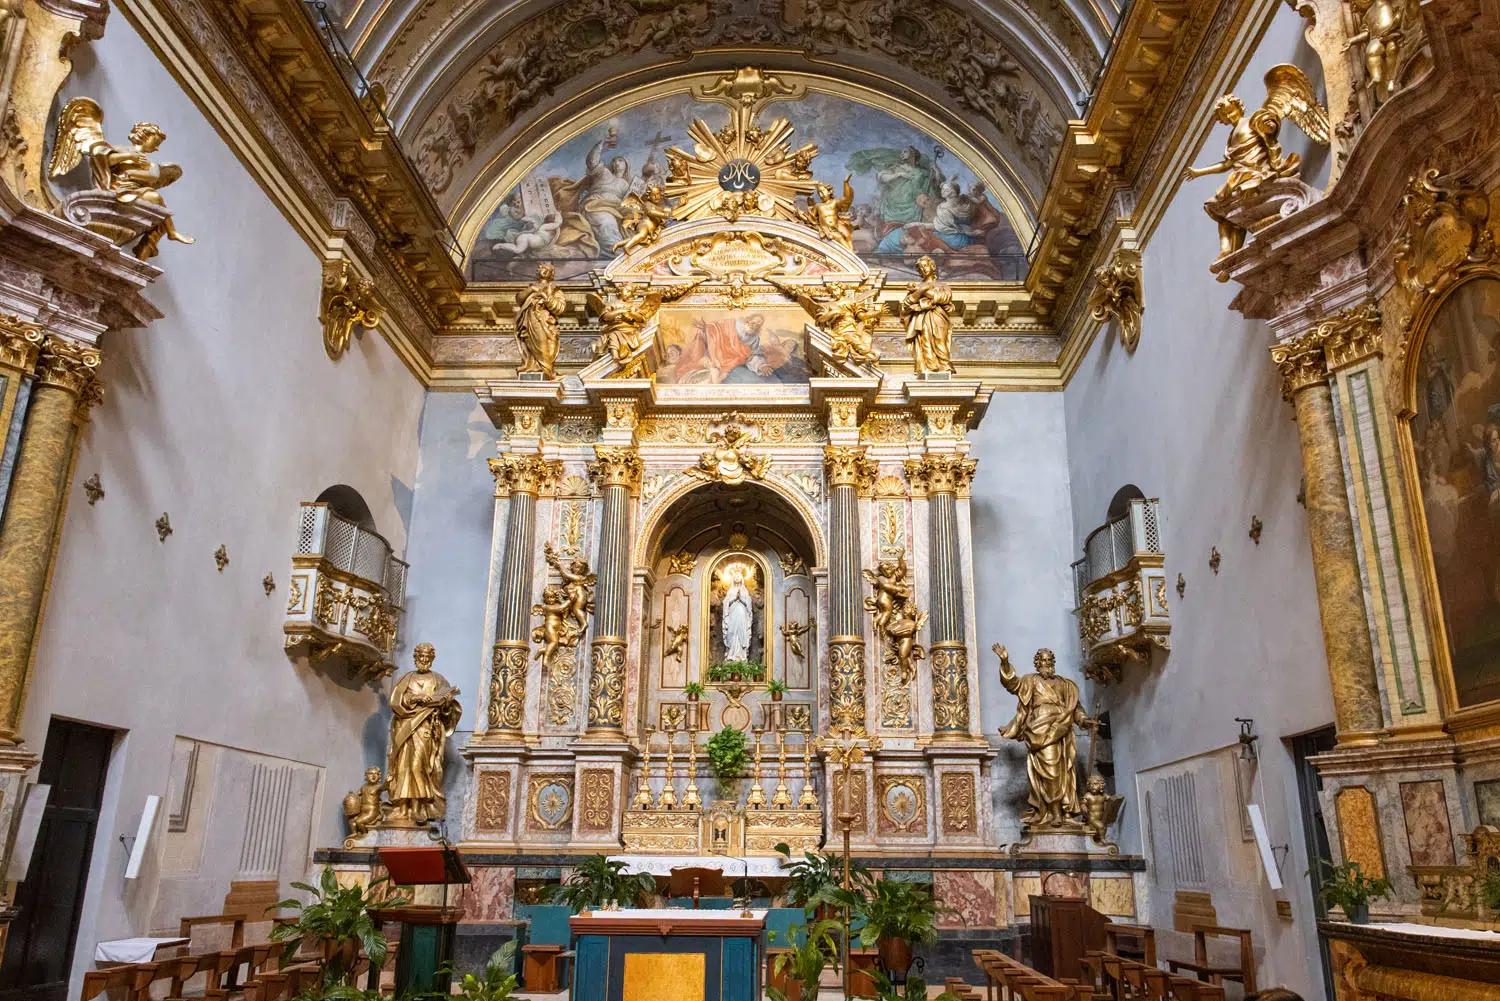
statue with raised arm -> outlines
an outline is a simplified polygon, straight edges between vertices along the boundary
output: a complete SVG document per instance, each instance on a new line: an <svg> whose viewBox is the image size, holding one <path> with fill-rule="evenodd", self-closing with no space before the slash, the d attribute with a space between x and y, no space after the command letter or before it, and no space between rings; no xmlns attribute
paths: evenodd
<svg viewBox="0 0 1500 1001"><path fill-rule="evenodd" d="M458 698L459 690L451 686L443 676L431 670L436 652L431 644L421 642L413 651L414 670L397 679L390 696L391 719L387 774L387 790L391 808L385 822L386 826L418 827L443 817L447 810L443 791L444 757L447 738L454 732L462 711Z"/></svg>
<svg viewBox="0 0 1500 1001"><path fill-rule="evenodd" d="M1095 724L1081 708L1077 685L1071 680L1057 676L1053 651L1039 648L1034 659L1035 673L1020 678L1015 671L1004 646L997 644L992 648L998 657L1001 686L1018 698L1018 713L1001 732L1001 736L1026 743L1028 750L1029 808L1021 820L1030 832L1064 829L1078 823L1083 814L1077 779L1077 754L1074 728L1092 729Z"/></svg>
<svg viewBox="0 0 1500 1001"><path fill-rule="evenodd" d="M666 202L662 187L652 184L642 192L629 194L621 203L623 216L622 228L627 234L613 246L613 252L627 254L635 249L652 244L671 219L672 211Z"/></svg>
<svg viewBox="0 0 1500 1001"><path fill-rule="evenodd" d="M906 342L910 345L914 368L919 374L954 372L951 357L952 325L951 313L954 308L951 287L939 280L936 263L931 256L923 256L916 262L920 280L912 285L902 300L901 310L906 322Z"/></svg>
<svg viewBox="0 0 1500 1001"><path fill-rule="evenodd" d="M536 281L516 293L515 299L518 309L516 317L516 336L522 359L519 373L540 373L549 381L557 378L555 366L560 344L558 319L566 309L566 296L555 282L555 269L551 263L539 264Z"/></svg>
<svg viewBox="0 0 1500 1001"><path fill-rule="evenodd" d="M842 197L836 198L832 186L821 182L816 185L813 196L809 196L807 208L797 212L801 221L818 232L821 237L849 249L853 248L853 234L855 227L851 213L855 197L851 182L851 174L845 177Z"/></svg>
<svg viewBox="0 0 1500 1001"><path fill-rule="evenodd" d="M594 588L598 579L597 574L591 571L587 560L577 557L566 566L548 541L544 546L544 555L548 563L563 579L563 590L568 600L567 616L573 629L581 636L586 631L589 617L594 611Z"/></svg>
<svg viewBox="0 0 1500 1001"><path fill-rule="evenodd" d="M559 649L575 647L579 642L581 631L575 628L568 618L573 601L560 585L549 584L543 588L542 601L533 605L531 614L542 617L542 622L533 628L531 639L539 647L534 657L550 668Z"/></svg>
<svg viewBox="0 0 1500 1001"><path fill-rule="evenodd" d="M647 283L607 283L616 295L609 300L593 291L586 295L587 306L600 322L600 335L593 347L596 358L608 353L621 367L614 375L620 378L633 378L641 375L643 359L633 357L641 345L642 332L664 303L681 298L708 278L704 277L674 286L654 287Z"/></svg>
<svg viewBox="0 0 1500 1001"><path fill-rule="evenodd" d="M1406 13L1405 3L1400 0L1354 0L1352 11L1360 30L1348 38L1343 47L1344 52L1357 44L1364 43L1364 59L1367 73L1366 86L1374 92L1377 101L1383 101L1396 91L1401 63Z"/></svg>
<svg viewBox="0 0 1500 1001"><path fill-rule="evenodd" d="M857 282L826 282L821 292L817 286L795 286L766 275L765 280L791 298L795 299L812 318L815 325L829 336L832 356L838 360L850 359L858 363L877 364L882 356L872 340L882 312L879 302L873 301L876 289Z"/></svg>

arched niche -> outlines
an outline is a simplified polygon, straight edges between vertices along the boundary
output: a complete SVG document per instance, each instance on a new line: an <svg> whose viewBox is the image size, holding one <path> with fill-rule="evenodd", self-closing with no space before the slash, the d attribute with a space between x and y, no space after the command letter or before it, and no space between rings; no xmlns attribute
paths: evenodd
<svg viewBox="0 0 1500 1001"><path fill-rule="evenodd" d="M1131 500L1146 500L1146 495L1140 488L1133 484L1126 484L1119 489L1112 498L1107 510L1106 521L1112 522L1128 516Z"/></svg>
<svg viewBox="0 0 1500 1001"><path fill-rule="evenodd" d="M323 490L314 500L319 503L326 503L333 513L367 531L376 532L377 528L374 518L367 503L359 492L353 487L343 484L335 484Z"/></svg>

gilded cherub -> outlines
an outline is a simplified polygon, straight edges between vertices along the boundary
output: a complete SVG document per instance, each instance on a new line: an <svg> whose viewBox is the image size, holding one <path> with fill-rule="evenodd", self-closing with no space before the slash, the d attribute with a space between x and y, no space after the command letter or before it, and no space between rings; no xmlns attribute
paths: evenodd
<svg viewBox="0 0 1500 1001"><path fill-rule="evenodd" d="M1117 818L1123 803L1124 796L1107 794L1104 777L1096 773L1090 776L1086 784L1086 791L1081 800L1085 824L1096 844L1108 846L1108 830Z"/></svg>
<svg viewBox="0 0 1500 1001"><path fill-rule="evenodd" d="M835 199L833 188L827 183L818 183L806 209L798 210L800 220L818 232L822 238L835 242L849 249L853 248L852 238L855 227L851 213L855 197L851 182L852 174L846 176L843 186L843 197Z"/></svg>
<svg viewBox="0 0 1500 1001"><path fill-rule="evenodd" d="M705 440L713 447L701 454L696 465L684 471L689 475L703 480L737 486L749 479L763 480L770 467L770 457L751 454L747 448L756 435L750 430L732 421L722 428L710 431Z"/></svg>
<svg viewBox="0 0 1500 1001"><path fill-rule="evenodd" d="M532 642L541 645L534 657L550 668L559 648L576 646L580 634L567 618L572 606L572 600L560 585L550 584L544 588L541 602L533 605L531 614L543 616L543 622L532 629Z"/></svg>
<svg viewBox="0 0 1500 1001"><path fill-rule="evenodd" d="M115 193L116 201L126 203L137 201L166 208L160 190L182 177L182 167L172 163L156 163L150 157L166 138L164 131L153 123L139 122L129 132L130 148L117 147L107 142L102 129L103 112L98 103L88 97L77 97L68 102L59 116L49 167L50 177L59 177L71 171L84 159L88 158L94 188ZM133 252L138 259L155 257L162 237L190 245L195 240L178 232L169 213L162 221L142 235Z"/></svg>
<svg viewBox="0 0 1500 1001"><path fill-rule="evenodd" d="M590 571L589 563L581 558L574 559L566 567L550 543L544 545L544 554L548 564L564 579L563 589L568 599L567 616L574 631L580 636L586 631L588 618L594 611L594 598L593 589L597 582L597 574Z"/></svg>
<svg viewBox="0 0 1500 1001"><path fill-rule="evenodd" d="M366 770L364 783L358 790L348 793L342 801L350 840L361 837L383 821L389 808L382 798L386 788L381 768L371 767Z"/></svg>
<svg viewBox="0 0 1500 1001"><path fill-rule="evenodd" d="M609 301L594 291L586 295L587 306L599 320L602 333L594 345L595 357L608 353L621 367L617 377L626 378L638 377L642 367L642 359L632 357L640 347L642 331L665 303L682 297L708 278L704 277L679 285L654 288L648 283L607 283L617 296Z"/></svg>
<svg viewBox="0 0 1500 1001"><path fill-rule="evenodd" d="M1231 93L1221 98L1215 106L1215 118L1231 127L1223 160L1203 168L1186 167L1185 180L1224 172L1228 177L1204 209L1218 223L1221 245L1221 258L1243 247L1246 230L1231 217L1241 198L1270 180L1297 176L1302 158L1296 153L1283 155L1278 139L1282 120L1288 117L1316 143L1327 146L1329 142L1329 122L1326 110L1318 103L1310 79L1292 64L1280 64L1269 69L1264 77L1267 94L1265 105L1246 118L1243 101Z"/></svg>
<svg viewBox="0 0 1500 1001"><path fill-rule="evenodd" d="M800 641L801 637L809 631L809 625L805 622L789 622L782 625L780 630L792 655L800 660L805 659L805 651Z"/></svg>
<svg viewBox="0 0 1500 1001"><path fill-rule="evenodd" d="M854 282L825 282L826 293L817 293L812 286L792 286L767 275L765 280L799 303L813 319L813 323L829 335L833 357L839 360L850 359L860 363L877 364L881 356L873 341L874 331L881 315L881 306L872 300L876 289Z"/></svg>
<svg viewBox="0 0 1500 1001"><path fill-rule="evenodd" d="M629 234L613 245L613 252L628 254L636 248L652 244L671 219L672 209L667 205L662 187L650 184L642 193L628 195L621 203L621 209L624 214L621 228Z"/></svg>
<svg viewBox="0 0 1500 1001"><path fill-rule="evenodd" d="M1357 33L1349 37L1342 48L1344 52L1363 41L1367 78L1367 86L1375 92L1376 99L1382 101L1395 92L1400 67L1406 15L1405 3L1400 0L1355 0L1352 6L1360 28Z"/></svg>
<svg viewBox="0 0 1500 1001"><path fill-rule="evenodd" d="M665 633L669 640L663 651L662 660L676 659L680 662L685 655L689 636L689 627L687 622L674 627L668 626Z"/></svg>
<svg viewBox="0 0 1500 1001"><path fill-rule="evenodd" d="M912 588L907 579L908 570L902 553L897 559L880 561L874 569L866 568L861 572L875 590L875 594L864 597L863 608L873 614L873 623L878 634L884 635L892 619L912 595Z"/></svg>
<svg viewBox="0 0 1500 1001"><path fill-rule="evenodd" d="M914 662L926 658L926 649L916 642L916 636L929 617L926 611L918 611L911 600L907 599L896 607L884 630L884 637L887 644L886 655L889 661L894 662L899 669L900 685L908 684L914 675Z"/></svg>

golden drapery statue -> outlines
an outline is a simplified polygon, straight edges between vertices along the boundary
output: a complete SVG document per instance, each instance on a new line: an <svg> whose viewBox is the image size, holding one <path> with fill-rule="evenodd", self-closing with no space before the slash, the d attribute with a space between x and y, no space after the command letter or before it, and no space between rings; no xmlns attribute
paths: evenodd
<svg viewBox="0 0 1500 1001"><path fill-rule="evenodd" d="M627 195L620 204L623 212L622 229L629 234L613 245L613 252L627 254L639 247L650 245L670 221L672 212L665 199L662 188L657 185L649 185L643 192Z"/></svg>
<svg viewBox="0 0 1500 1001"><path fill-rule="evenodd" d="M1081 708L1077 684L1055 674L1055 655L1048 649L1039 649L1034 657L1035 673L1020 678L1015 672L1005 647L997 644L993 648L999 659L999 675L1004 689L1018 697L1018 713L1001 732L1002 737L1022 741L1028 746L1029 809L1021 818L1029 831L1070 829L1083 814L1077 779L1077 756L1074 727L1091 729L1096 725Z"/></svg>
<svg viewBox="0 0 1500 1001"><path fill-rule="evenodd" d="M726 420L726 427L709 431L705 439L712 447L701 454L697 464L684 471L690 476L710 482L721 482L733 486L741 485L748 479L762 480L769 470L771 459L767 456L758 456L749 452L747 446L756 439L754 432L738 423L738 414L731 414Z"/></svg>
<svg viewBox="0 0 1500 1001"><path fill-rule="evenodd" d="M822 238L850 249L854 248L852 238L855 227L851 213L855 197L851 182L852 174L844 179L843 196L836 199L831 185L821 182L816 185L813 195L809 196L807 209L799 210L799 220L817 231Z"/></svg>
<svg viewBox="0 0 1500 1001"><path fill-rule="evenodd" d="M916 643L916 636L929 617L927 612L918 610L912 598L913 591L903 553L895 560L882 560L872 569L866 568L861 573L874 589L874 594L864 597L863 608L871 613L876 632L884 642L886 661L897 668L900 684L909 684L914 674L914 661L926 658L926 649Z"/></svg>
<svg viewBox="0 0 1500 1001"><path fill-rule="evenodd" d="M443 676L431 670L436 652L431 644L421 642L413 651L414 669L397 680L389 698L392 714L387 773L387 792L392 806L384 826L407 827L420 826L444 816L446 805L442 788L445 744L460 719L459 690L451 686Z"/></svg>
<svg viewBox="0 0 1500 1001"><path fill-rule="evenodd" d="M1364 57L1367 74L1366 86L1374 92L1377 100L1382 101L1394 93L1397 85L1401 62L1407 5L1401 0L1356 0L1350 5L1360 30L1348 38L1343 47L1344 52L1357 44L1364 43Z"/></svg>
<svg viewBox="0 0 1500 1001"><path fill-rule="evenodd" d="M103 112L98 103L88 97L78 97L69 101L59 116L54 144L49 163L49 175L55 178L70 172L86 157L89 163L95 189L113 192L118 202L127 203L138 201L165 208L165 202L160 190L182 177L181 166L171 163L156 163L150 157L166 138L164 131L153 123L139 122L129 132L130 148L117 147L107 142L102 129ZM194 243L193 239L178 232L169 213L160 223L142 235L134 250L136 258L147 259L156 256L159 242L163 237L186 244Z"/></svg>
<svg viewBox="0 0 1500 1001"><path fill-rule="evenodd" d="M874 331L881 315L881 305L872 301L877 289L855 282L830 282L825 285L826 292L819 292L816 287L791 285L766 275L765 280L789 297L795 299L812 318L815 325L829 335L832 356L838 360L851 359L859 363L878 364L881 355L873 342Z"/></svg>
<svg viewBox="0 0 1500 1001"><path fill-rule="evenodd" d="M707 276L677 285L654 288L648 283L607 283L617 296L609 301L594 291L586 294L586 302L590 310L599 320L601 332L593 348L596 358L608 353L621 368L614 375L620 378L633 378L641 375L643 360L632 357L640 347L642 332L664 303L679 299L707 280Z"/></svg>
<svg viewBox="0 0 1500 1001"><path fill-rule="evenodd" d="M930 256L924 256L916 262L920 281L913 284L902 300L901 307L906 324L906 341L910 346L915 369L919 374L954 372L951 355L953 298L951 288L939 280L936 263Z"/></svg>
<svg viewBox="0 0 1500 1001"><path fill-rule="evenodd" d="M345 846L350 847L352 842L383 822L389 809L382 797L386 787L379 767L371 767L366 770L364 783L359 790L348 793L342 802L347 825L349 842Z"/></svg>
<svg viewBox="0 0 1500 1001"><path fill-rule="evenodd" d="M516 320L516 335L522 359L519 373L540 372L548 380L557 379L555 366L560 344L558 319L566 309L566 296L555 282L555 269L550 263L539 264L536 281L516 293L515 299L518 309Z"/></svg>

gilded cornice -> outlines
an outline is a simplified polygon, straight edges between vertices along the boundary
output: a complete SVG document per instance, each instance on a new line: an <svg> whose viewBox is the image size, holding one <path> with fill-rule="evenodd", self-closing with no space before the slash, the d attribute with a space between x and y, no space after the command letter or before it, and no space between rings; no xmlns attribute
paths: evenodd
<svg viewBox="0 0 1500 1001"><path fill-rule="evenodd" d="M97 382L96 372L101 362L100 352L96 349L65 338L49 335L41 346L35 372L38 385L51 386L81 397ZM91 391L89 399L95 398Z"/></svg>
<svg viewBox="0 0 1500 1001"><path fill-rule="evenodd" d="M917 491L928 494L941 493L957 493L969 487L977 468L977 460L951 453L932 453L919 458L905 461L905 469L908 479Z"/></svg>
<svg viewBox="0 0 1500 1001"><path fill-rule="evenodd" d="M879 471L879 464L866 456L866 449L862 446L826 446L824 450L824 466L830 487L853 486L862 492L869 491Z"/></svg>
<svg viewBox="0 0 1500 1001"><path fill-rule="evenodd" d="M613 486L623 486L633 491L639 484L644 464L634 447L609 447L595 446L595 460L588 465L589 477L601 488Z"/></svg>
<svg viewBox="0 0 1500 1001"><path fill-rule="evenodd" d="M45 336L40 327L12 315L0 314L0 365L26 374L31 372L37 361Z"/></svg>

